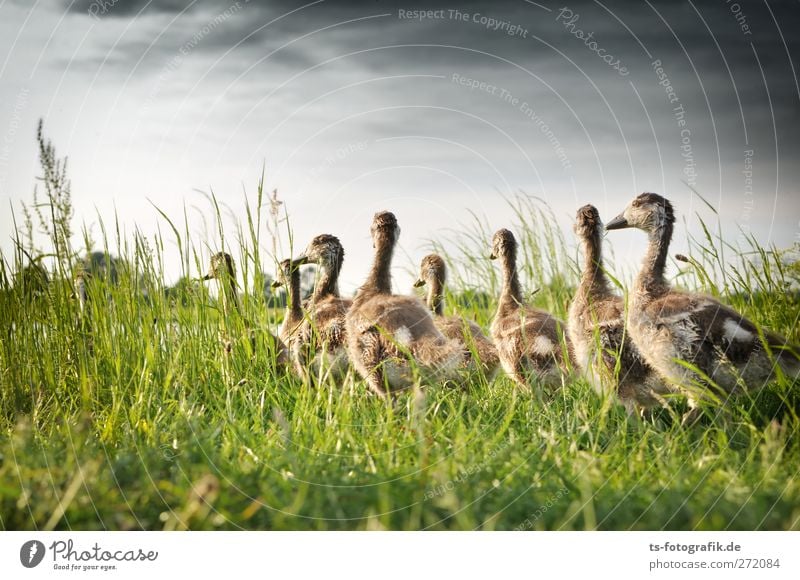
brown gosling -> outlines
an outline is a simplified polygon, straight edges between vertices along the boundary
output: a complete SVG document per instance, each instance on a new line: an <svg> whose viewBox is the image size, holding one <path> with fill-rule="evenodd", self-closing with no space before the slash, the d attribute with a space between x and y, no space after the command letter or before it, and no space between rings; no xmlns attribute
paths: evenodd
<svg viewBox="0 0 800 580"><path fill-rule="evenodd" d="M255 352L256 334L247 320L244 319L238 295L236 279L235 262L230 254L223 252L219 252L211 256L208 273L200 279L204 281L215 280L219 283L220 298L224 319L229 321L230 317L239 318L244 325L251 343L251 350ZM286 348L282 341L271 332L265 331L265 336L270 349L275 353L275 360L280 367L288 364L288 356ZM226 332L220 337L226 353L231 353L233 342Z"/></svg>
<svg viewBox="0 0 800 580"><path fill-rule="evenodd" d="M613 390L629 413L658 406L663 402L663 398L670 390L655 370L648 365L625 331L625 316L623 299L612 291L603 267L602 248L603 225L597 210L593 205L585 205L578 210L574 227L574 231L582 247L584 261L579 285L568 311L568 335L574 348L576 363L587 376L598 392Z"/></svg>
<svg viewBox="0 0 800 580"><path fill-rule="evenodd" d="M375 254L373 264L367 279L358 291L346 317L346 331L351 364L366 381L371 390L380 395L407 388L414 383L415 370L423 379L441 380L450 378L456 374L463 358L463 350L456 341L448 340L436 327L430 312L420 300L411 296L398 296L392 294L390 273L393 253L400 231L394 214L383 211L375 214L371 228L371 232Z"/></svg>
<svg viewBox="0 0 800 580"><path fill-rule="evenodd" d="M75 274L73 282L73 296L77 299L81 313L84 314L88 306L90 298L89 293L89 286L92 275L87 269L81 269Z"/></svg>
<svg viewBox="0 0 800 580"><path fill-rule="evenodd" d="M278 338L285 346L287 354L296 373L301 377L305 377L305 369L300 360L300 354L306 346L301 330L305 317L300 298L300 263L290 259L285 259L279 263L277 276L270 286L274 289L284 286L286 290L286 311L278 332Z"/></svg>
<svg viewBox="0 0 800 580"><path fill-rule="evenodd" d="M86 349L89 354L93 354L93 333L92 322L90 314L90 306L91 298L90 287L92 283L92 276L91 272L85 269L79 269L75 275L73 281L73 298L78 301L79 309L79 315L76 324L76 329L78 333L85 341Z"/></svg>
<svg viewBox="0 0 800 580"><path fill-rule="evenodd" d="M233 314L241 315L241 306L239 300L237 288L235 268L235 262L230 254L223 252L219 252L211 256L209 267L207 274L200 279L204 281L215 280L219 283L219 297L224 316L229 316Z"/></svg>
<svg viewBox="0 0 800 580"><path fill-rule="evenodd" d="M338 280L344 258L344 250L338 238L328 234L315 236L302 255L295 260L299 264L309 263L317 265L319 271L313 294L305 305L306 317L301 328L301 334L310 347L303 363L313 376L323 378L329 374L339 380L344 378L349 368L347 353L346 315L353 301L339 296Z"/></svg>
<svg viewBox="0 0 800 580"><path fill-rule="evenodd" d="M777 365L788 377L800 377L800 348L788 343L785 338L768 331L760 332L756 325L729 307L709 296L673 289L665 277L665 268L675 220L673 206L668 200L654 193L643 193L632 200L622 213L606 225L607 231L633 227L645 231L649 238L649 245L641 268L636 277L627 318L628 332L648 363L668 381L686 394L692 409L684 419L687 423L698 417L697 402L707 396L706 388L713 388L706 378L723 391L717 395L757 391L775 376ZM701 372L700 376L680 361L688 362Z"/></svg>
<svg viewBox="0 0 800 580"><path fill-rule="evenodd" d="M497 311L491 326L491 335L498 352L501 364L506 373L522 388L529 390L531 383L553 389L562 385L562 376L570 373L572 367L571 354L572 348L565 333L563 322L543 310L524 304L516 266L517 243L512 233L505 228L494 233L490 259L500 259L502 268L503 283Z"/></svg>
<svg viewBox="0 0 800 580"><path fill-rule="evenodd" d="M430 254L421 260L419 276L413 287L427 286L427 303L428 307L434 315L435 324L445 337L458 341L465 351L464 366L470 369L480 370L489 381L494 377L499 367L499 361L497 350L492 342L486 337L478 324L473 321L457 316L444 316L444 289L446 281L446 266L444 261L438 254Z"/></svg>

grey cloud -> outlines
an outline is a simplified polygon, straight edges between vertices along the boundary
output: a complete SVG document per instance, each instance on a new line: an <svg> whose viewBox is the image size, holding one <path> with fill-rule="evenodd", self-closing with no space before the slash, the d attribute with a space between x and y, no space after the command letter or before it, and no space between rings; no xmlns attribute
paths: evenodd
<svg viewBox="0 0 800 580"><path fill-rule="evenodd" d="M183 0L64 0L63 7L73 13L102 18L126 18L137 14L170 13L178 13L186 9L188 4L190 9L202 3L197 0L187 2Z"/></svg>

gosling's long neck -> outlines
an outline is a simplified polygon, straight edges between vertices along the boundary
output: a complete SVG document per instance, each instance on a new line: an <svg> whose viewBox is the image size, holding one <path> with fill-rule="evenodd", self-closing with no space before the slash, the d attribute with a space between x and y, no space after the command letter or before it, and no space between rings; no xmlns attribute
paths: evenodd
<svg viewBox="0 0 800 580"><path fill-rule="evenodd" d="M390 241L382 241L376 245L375 254L372 267L364 287L380 294L392 294L391 281L391 266L394 248L394 243Z"/></svg>
<svg viewBox="0 0 800 580"><path fill-rule="evenodd" d="M89 299L87 286L85 278L81 276L75 280L74 287L75 285L75 292L78 298L80 310L82 314L86 311Z"/></svg>
<svg viewBox="0 0 800 580"><path fill-rule="evenodd" d="M516 251L503 257L502 267L503 271L503 286L501 292L499 307L506 309L517 309L522 303L522 294L518 274L516 267Z"/></svg>
<svg viewBox="0 0 800 580"><path fill-rule="evenodd" d="M427 304L430 310L437 316L442 316L444 312L444 285L438 276L433 276L425 282L428 287L427 300Z"/></svg>
<svg viewBox="0 0 800 580"><path fill-rule="evenodd" d="M647 252L644 258L642 267L637 277L636 284L637 291L647 297L656 297L669 291L670 286L665 278L665 272L668 252L673 230L673 224L666 223L649 232L649 243Z"/></svg>
<svg viewBox="0 0 800 580"><path fill-rule="evenodd" d="M338 280L341 267L340 263L330 266L321 266L318 280L311 301L316 302L328 296L339 297Z"/></svg>
<svg viewBox="0 0 800 580"><path fill-rule="evenodd" d="M296 267L291 273L289 277L287 291L287 311L285 317L285 321L292 325L300 322L303 318L300 294L300 271Z"/></svg>
<svg viewBox="0 0 800 580"><path fill-rule="evenodd" d="M221 302L222 302L223 313L226 317L234 313L241 314L241 306L239 300L235 278L231 273L227 273L220 281Z"/></svg>
<svg viewBox="0 0 800 580"><path fill-rule="evenodd" d="M584 261L578 293L582 295L584 299L601 297L609 295L610 291L607 278L603 269L602 246L602 239L599 231L595 231L589 236L582 239Z"/></svg>

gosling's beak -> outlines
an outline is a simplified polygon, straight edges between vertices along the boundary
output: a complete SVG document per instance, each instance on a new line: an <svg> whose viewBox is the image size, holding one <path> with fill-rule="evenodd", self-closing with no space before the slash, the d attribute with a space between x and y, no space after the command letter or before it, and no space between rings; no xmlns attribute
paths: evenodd
<svg viewBox="0 0 800 580"><path fill-rule="evenodd" d="M497 259L497 257L495 253L493 252L487 257L491 260L493 260Z"/></svg>
<svg viewBox="0 0 800 580"><path fill-rule="evenodd" d="M304 265L309 263L309 259L307 255L304 254L292 260L294 264L295 265L299 266L300 265Z"/></svg>
<svg viewBox="0 0 800 580"><path fill-rule="evenodd" d="M213 279L213 276L209 274L206 274L200 278L200 281L207 281Z"/></svg>
<svg viewBox="0 0 800 580"><path fill-rule="evenodd" d="M283 283L277 280L273 280L270 286L273 290L281 287L282 285L283 287Z"/></svg>
<svg viewBox="0 0 800 580"><path fill-rule="evenodd" d="M620 214L605 225L605 228L607 231L612 230L622 229L630 227L630 225L626 218L621 214Z"/></svg>
<svg viewBox="0 0 800 580"><path fill-rule="evenodd" d="M416 288L417 288L425 285L425 281L422 279L418 279L414 282L413 287Z"/></svg>

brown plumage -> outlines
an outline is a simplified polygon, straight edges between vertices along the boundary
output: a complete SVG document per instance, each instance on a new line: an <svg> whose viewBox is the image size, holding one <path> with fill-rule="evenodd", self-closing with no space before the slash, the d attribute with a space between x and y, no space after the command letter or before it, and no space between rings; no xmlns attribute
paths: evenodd
<svg viewBox="0 0 800 580"><path fill-rule="evenodd" d="M763 342L755 325L734 310L709 296L676 290L665 280L665 266L675 220L674 211L669 201L655 193L644 193L635 198L619 216L605 226L609 230L634 227L647 232L649 239L648 250L634 284L627 320L630 336L645 358L667 381L681 388L687 394L692 408L704 394L693 385L710 386L706 380L679 362L684 361L693 365L722 390L722 394L758 390L774 377L777 364L789 376L800 377L800 349L774 333L765 330Z"/></svg>
<svg viewBox="0 0 800 580"><path fill-rule="evenodd" d="M310 347L305 351L303 363L312 377L323 377L329 373L337 379L341 379L346 375L349 365L347 355L346 324L346 314L352 304L352 300L343 298L339 295L338 280L344 258L344 250L338 238L327 234L317 235L310 243L303 255L294 261L301 263L309 263L316 264L319 270L317 281L312 295L306 303L305 308L307 314L300 331L304 341Z"/></svg>
<svg viewBox="0 0 800 580"><path fill-rule="evenodd" d="M562 375L571 372L571 347L562 322L547 312L524 304L516 266L517 243L510 230L502 229L495 233L492 244L493 248L490 259L500 259L503 273L503 285L496 314L491 326L491 335L498 352L501 364L506 373L519 385L527 389L534 384L552 388L562 385Z"/></svg>
<svg viewBox="0 0 800 580"><path fill-rule="evenodd" d="M206 275L200 279L204 281L215 280L219 283L219 299L222 306L223 322L237 318L244 327L245 333L249 339L251 352L255 352L255 344L258 336L263 335L269 348L274 354L277 366L284 367L288 362L288 354L285 346L281 340L270 332L256 333L249 321L245 319L242 313L238 295L234 260L230 254L223 252L218 252L211 257L209 269ZM231 351L234 339L226 329L220 338L227 353Z"/></svg>
<svg viewBox="0 0 800 580"><path fill-rule="evenodd" d="M499 366L499 360L496 348L475 322L458 316L444 316L444 288L446 281L446 266L444 261L438 254L430 254L421 260L419 277L415 283L415 287L427 286L427 306L434 314L434 321L437 327L445 337L458 341L464 350L465 354L463 365L468 372L481 371L489 380L495 375Z"/></svg>
<svg viewBox="0 0 800 580"><path fill-rule="evenodd" d="M445 338L434 324L431 314L419 298L392 295L390 271L393 253L400 232L395 216L389 212L380 212L374 215L371 231L375 256L368 278L358 291L345 319L350 362L374 392L382 395L389 391L407 388L413 384L416 370L425 380L441 380L455 376L463 358L463 351L457 342Z"/></svg>
<svg viewBox="0 0 800 580"><path fill-rule="evenodd" d="M89 286L92 275L87 269L81 269L75 274L73 282L73 295L78 301L81 313L85 312L89 303L90 298L89 293Z"/></svg>
<svg viewBox="0 0 800 580"><path fill-rule="evenodd" d="M79 305L79 316L75 326L79 336L84 339L87 352L93 355L93 333L91 315L90 311L91 299L90 287L92 284L92 275L87 269L81 269L76 272L73 281L73 298L77 300Z"/></svg>
<svg viewBox="0 0 800 580"><path fill-rule="evenodd" d="M286 310L278 334L280 340L285 346L288 356L295 371L300 376L305 376L305 369L300 360L300 354L307 346L305 338L301 332L301 328L305 321L305 317L300 298L300 263L289 259L285 259L279 263L276 279L272 282L272 289L278 288L282 286L286 288Z"/></svg>
<svg viewBox="0 0 800 580"><path fill-rule="evenodd" d="M602 247L603 226L597 209L590 204L578 209L574 229L583 249L584 259L580 282L568 311L568 334L574 349L576 363L587 376L598 391L613 390L630 413L637 408L649 408L658 405L669 390L660 376L646 362L625 331L624 322L625 314L623 300L612 291L603 268Z"/></svg>
<svg viewBox="0 0 800 580"><path fill-rule="evenodd" d="M236 280L235 263L231 255L225 252L219 252L211 256L208 272L202 279L203 281L216 280L219 285L219 298L225 317L234 313L241 314L241 306L239 302Z"/></svg>

